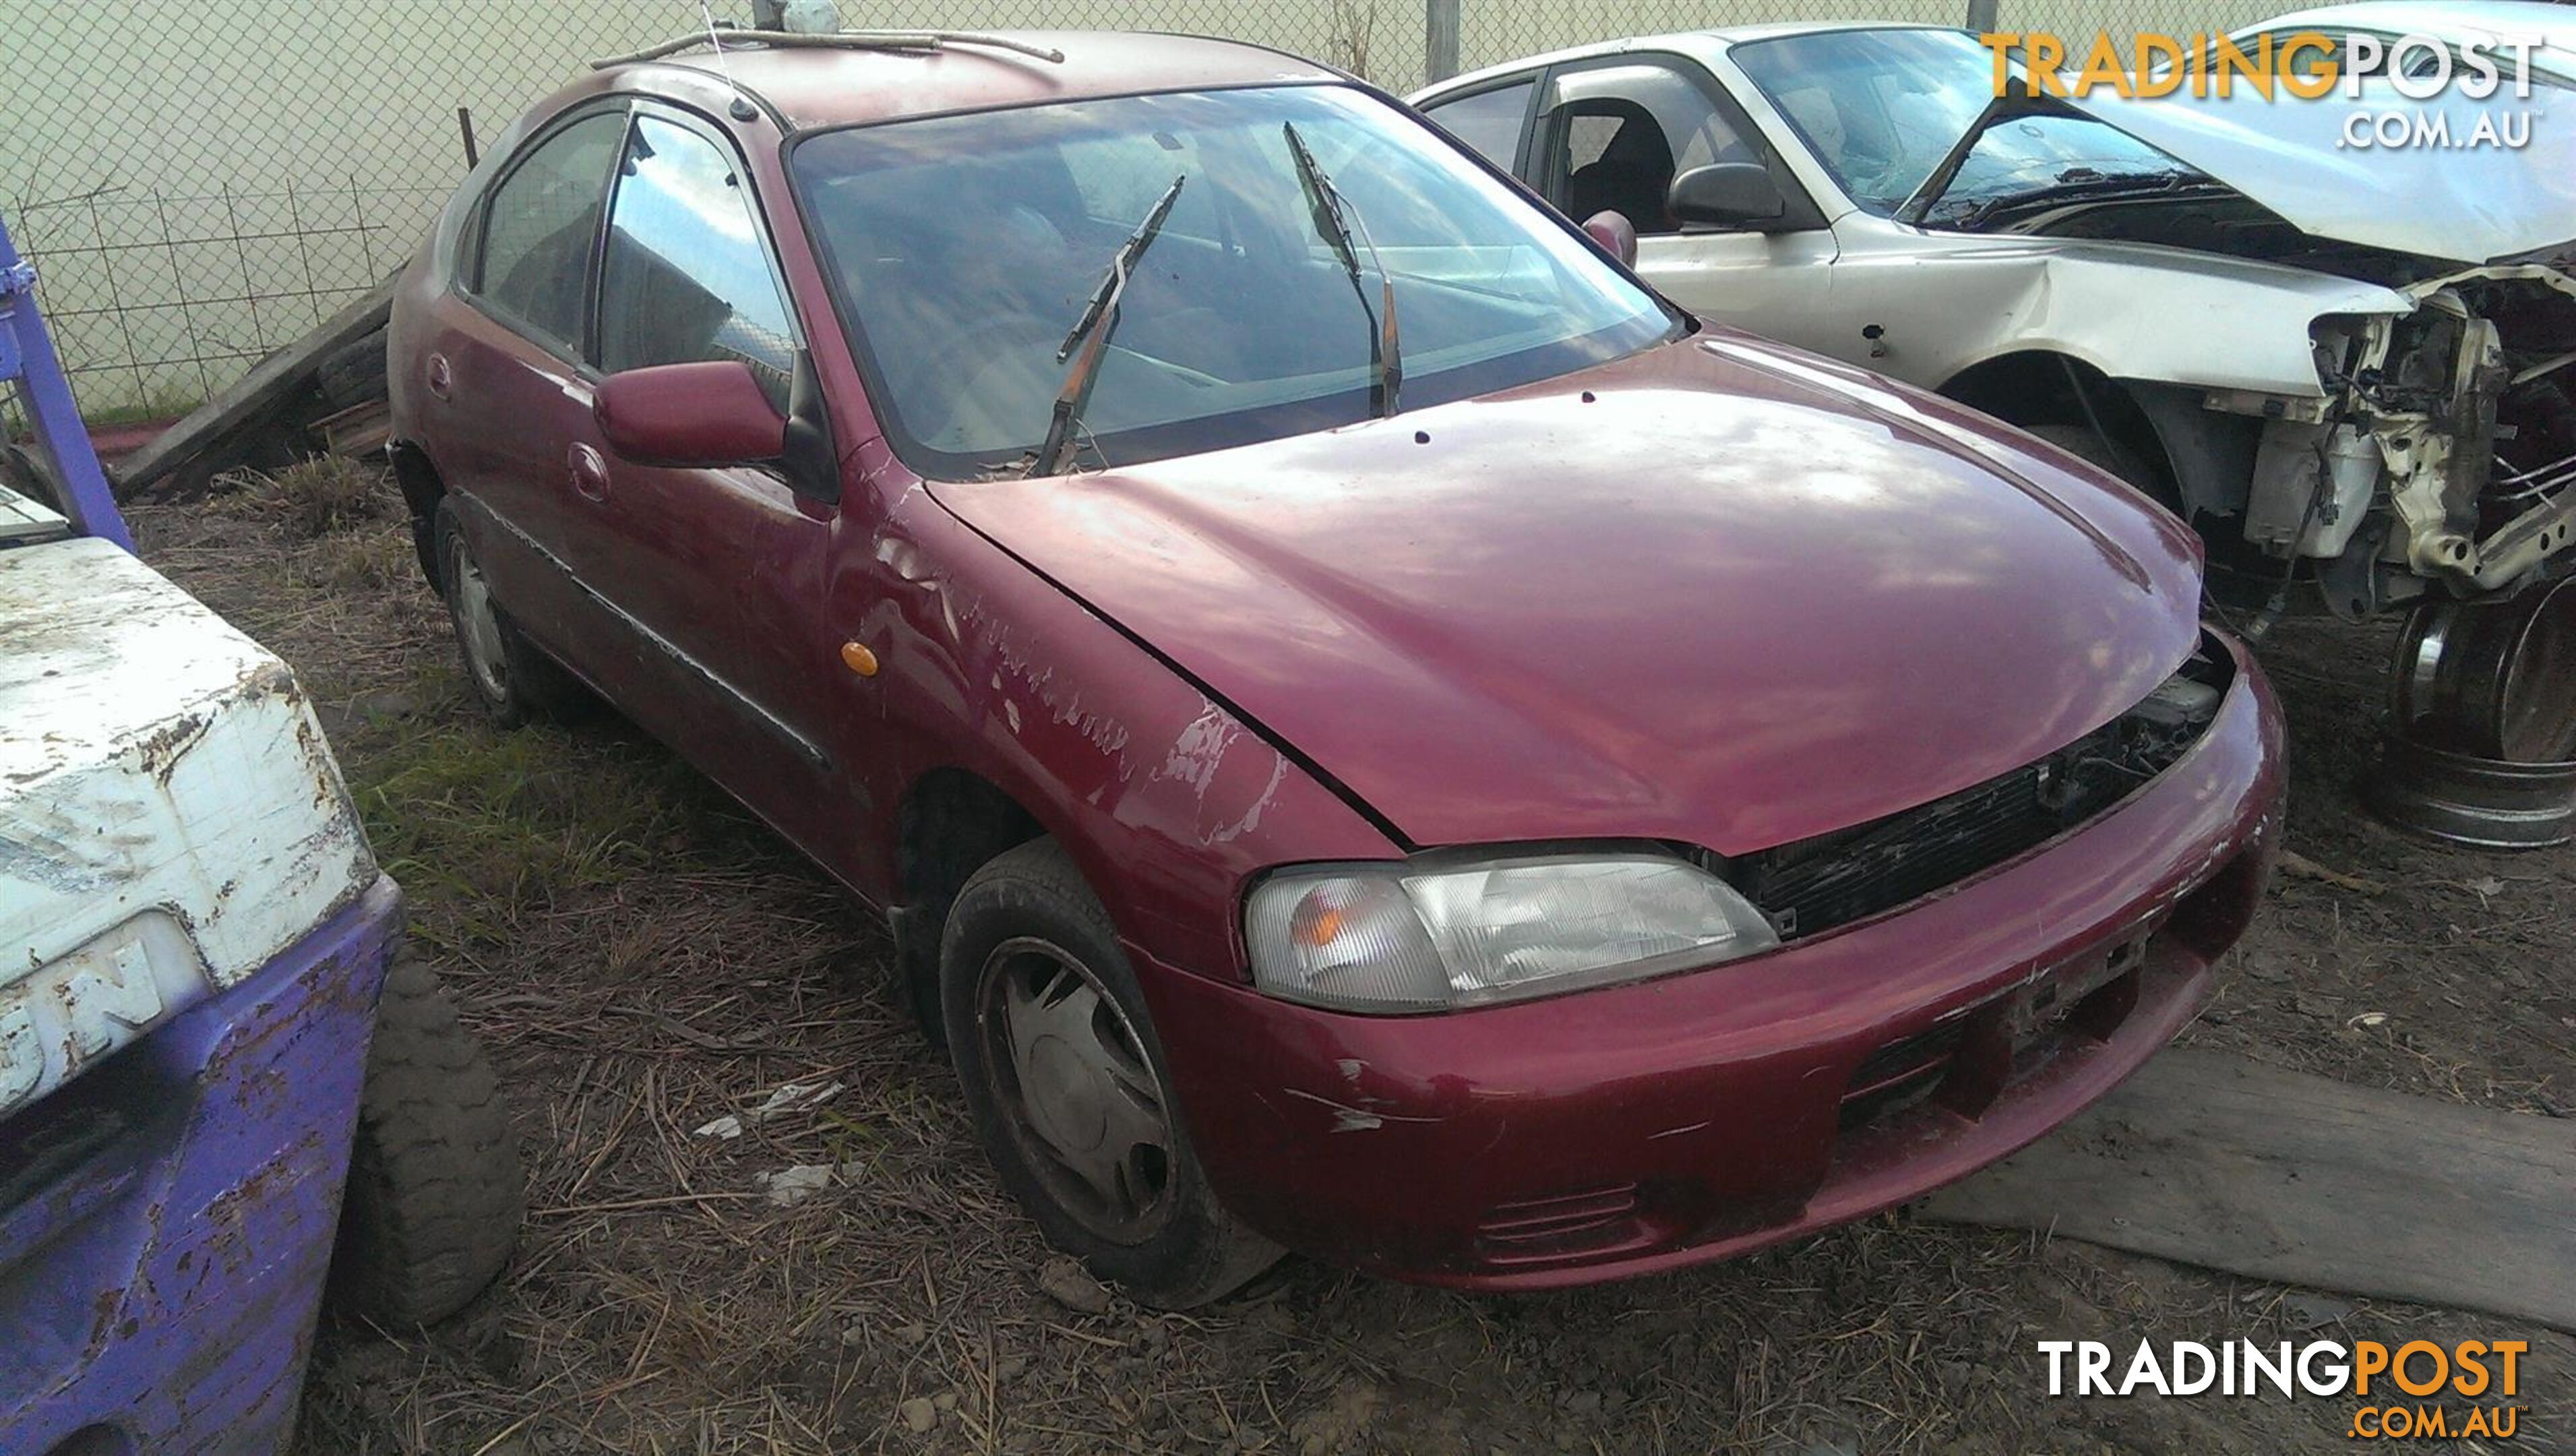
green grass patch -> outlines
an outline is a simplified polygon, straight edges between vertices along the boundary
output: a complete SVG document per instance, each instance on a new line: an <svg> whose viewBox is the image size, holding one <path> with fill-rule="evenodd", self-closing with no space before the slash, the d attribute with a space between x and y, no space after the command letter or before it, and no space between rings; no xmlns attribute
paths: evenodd
<svg viewBox="0 0 2576 1456"><path fill-rule="evenodd" d="M578 892L598 889L643 866L692 856L710 807L699 779L678 760L648 743L607 737L594 729L533 728L504 733L478 723L427 721L348 759L351 787L380 862L419 902L432 903L466 935L500 938L518 917Z"/></svg>
<svg viewBox="0 0 2576 1456"><path fill-rule="evenodd" d="M204 402L194 395L154 395L143 402L82 410L81 415L84 425L92 431L137 424L151 423L183 417Z"/></svg>

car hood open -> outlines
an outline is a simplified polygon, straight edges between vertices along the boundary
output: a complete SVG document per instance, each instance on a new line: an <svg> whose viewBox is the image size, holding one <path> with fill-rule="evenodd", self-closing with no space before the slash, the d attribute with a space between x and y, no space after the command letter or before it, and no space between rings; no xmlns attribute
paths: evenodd
<svg viewBox="0 0 2576 1456"><path fill-rule="evenodd" d="M2141 497L1943 401L1741 334L1686 340L1540 385L1326 432L1099 474L935 485L935 495L961 518L1171 661L1257 727L1343 785L1416 845L1634 836L1745 852L1844 827L1925 802L2040 758L2131 707L2191 653L2197 640L2198 550L2186 531Z"/></svg>
<svg viewBox="0 0 2576 1456"><path fill-rule="evenodd" d="M2265 97L2241 84L2230 97L2122 99L2097 90L2076 105L2212 177L2310 236L2442 260L2481 264L2552 249L2576 239L2576 92L2537 84L2527 99L2504 92L2481 102L2456 92L2413 102L2374 82L2353 99L2336 92L2315 100ZM2351 115L2393 112L2439 119L2454 138L2470 138L2483 114L2531 111L2527 147L2356 147L2345 145L2342 131Z"/></svg>

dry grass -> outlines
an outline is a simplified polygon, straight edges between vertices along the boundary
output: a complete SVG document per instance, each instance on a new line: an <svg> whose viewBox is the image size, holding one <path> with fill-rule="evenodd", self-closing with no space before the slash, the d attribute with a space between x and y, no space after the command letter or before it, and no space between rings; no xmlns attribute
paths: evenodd
<svg viewBox="0 0 2576 1456"><path fill-rule="evenodd" d="M424 1338L326 1330L308 1385L301 1449L316 1453L1003 1451L1777 1452L2286 1451L2342 1445L2335 1402L2046 1401L2034 1339L2289 1337L2311 1316L2279 1289L2065 1244L1881 1219L1730 1266L1558 1296L1483 1299L1364 1280L1293 1259L1245 1295L1195 1316L1068 1310L1033 1285L1047 1252L993 1182L945 1071L882 992L882 931L723 796L617 720L506 735L485 727L459 686L441 607L417 582L386 482L346 467L302 467L193 506L144 510L137 522L154 560L296 663L321 707L380 854L411 891L413 925L503 1068L530 1163L532 1215L511 1274L468 1313ZM2565 980L2569 855L2463 862L2359 826L2330 747L2301 763L2297 844L2314 859L2391 885L2373 898L2309 880L2288 882L2207 1036L2339 1075L2528 1109L2559 1099L2576 1034ZM2369 668L2301 642L2286 678L2295 709L2330 742ZM691 1131L794 1080L846 1083L834 1100L721 1141ZM2367 1304L2342 1318L2346 1337L2495 1335L2494 1323ZM2568 1431L2571 1346L2543 1340L2527 1368L2534 1427ZM847 1166L845 1183L786 1210L763 1201L753 1175L803 1162ZM2299 1009L2298 998L2397 1007L2395 1029L2366 1037ZM2444 948L2434 997L2476 995L2482 1016L2443 1018L2427 999L2427 929ZM2487 907L2457 885L2493 872L2516 886ZM932 1400L933 1429L916 1435L899 1414L909 1399Z"/></svg>

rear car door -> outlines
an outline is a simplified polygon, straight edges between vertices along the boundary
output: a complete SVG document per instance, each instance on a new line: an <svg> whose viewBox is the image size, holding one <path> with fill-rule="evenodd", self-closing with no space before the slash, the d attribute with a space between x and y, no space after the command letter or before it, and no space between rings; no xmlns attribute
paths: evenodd
<svg viewBox="0 0 2576 1456"><path fill-rule="evenodd" d="M627 708L782 830L830 860L851 821L832 802L828 694L844 677L827 624L825 575L837 511L832 504L800 493L772 467L673 468L620 458L587 415L573 445L587 477L581 506L600 569L595 584L621 618L661 689ZM639 102L618 165L601 253L591 356L600 374L705 360L746 363L783 414L803 344L749 171L729 140L706 120L676 107Z"/></svg>
<svg viewBox="0 0 2576 1456"><path fill-rule="evenodd" d="M536 134L498 175L465 225L454 292L435 306L424 367L424 431L447 479L479 562L526 632L586 676L617 692L618 634L580 582L596 567L566 463L571 446L590 428L590 383L583 357L588 300L608 186L628 121L623 101L575 108Z"/></svg>
<svg viewBox="0 0 2576 1456"><path fill-rule="evenodd" d="M1678 54L1632 53L1558 66L1548 73L1522 161L1522 177L1577 223L1605 210L1623 214L1637 230L1637 273L1675 302L1703 317L1804 345L1820 331L1829 266L1837 253L1833 235L1807 194L1738 105L1698 63ZM1666 212L1665 197L1675 175L1718 162L1766 165L1785 197L1783 223L1769 232L1679 223Z"/></svg>

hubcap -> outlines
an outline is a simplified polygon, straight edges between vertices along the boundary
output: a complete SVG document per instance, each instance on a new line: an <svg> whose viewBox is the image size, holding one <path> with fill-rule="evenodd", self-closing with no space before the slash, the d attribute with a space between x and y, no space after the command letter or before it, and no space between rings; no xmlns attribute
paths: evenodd
<svg viewBox="0 0 2576 1456"><path fill-rule="evenodd" d="M1173 1136L1165 1097L1134 1027L1115 999L1079 961L1047 941L1021 937L1004 943L988 959L981 982L978 1024L984 1040L985 1061L1003 1116L1057 1202L1094 1233L1112 1242L1136 1243L1152 1235L1167 1209Z"/></svg>
<svg viewBox="0 0 2576 1456"><path fill-rule="evenodd" d="M451 553L451 606L466 663L480 690L497 702L507 695L505 660L494 604L484 577L460 541Z"/></svg>

